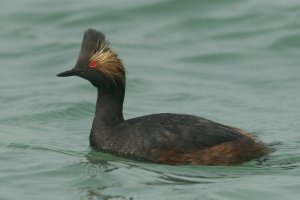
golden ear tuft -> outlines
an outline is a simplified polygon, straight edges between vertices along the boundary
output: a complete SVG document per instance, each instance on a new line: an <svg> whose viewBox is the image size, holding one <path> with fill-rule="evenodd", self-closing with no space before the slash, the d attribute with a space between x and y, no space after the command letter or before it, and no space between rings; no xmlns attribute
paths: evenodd
<svg viewBox="0 0 300 200"><path fill-rule="evenodd" d="M89 63L93 63L92 67L93 66L95 66L95 68L99 70L116 84L117 83L121 83L125 88L125 81L126 83L125 76L125 69L123 64L121 60L115 52L110 49L107 41L104 41L101 45L99 49L92 55L89 61ZM96 62L97 66L96 64L92 62Z"/></svg>

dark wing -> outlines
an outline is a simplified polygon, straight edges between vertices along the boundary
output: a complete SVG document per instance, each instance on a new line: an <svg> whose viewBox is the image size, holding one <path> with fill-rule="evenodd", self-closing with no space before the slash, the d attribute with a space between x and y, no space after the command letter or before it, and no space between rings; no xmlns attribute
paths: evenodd
<svg viewBox="0 0 300 200"><path fill-rule="evenodd" d="M146 152L152 151L153 149L166 150L174 148L184 152L189 152L202 149L227 142L229 142L245 138L246 136L242 134L237 130L233 128L208 120L207 119L189 115L184 115L164 113L165 114L155 114L131 119L127 121L133 129L136 145L141 151Z"/></svg>

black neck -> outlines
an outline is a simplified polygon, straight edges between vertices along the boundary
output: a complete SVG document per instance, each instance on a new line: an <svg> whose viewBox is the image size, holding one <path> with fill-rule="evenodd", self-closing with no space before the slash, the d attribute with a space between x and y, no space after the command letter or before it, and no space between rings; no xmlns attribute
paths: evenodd
<svg viewBox="0 0 300 200"><path fill-rule="evenodd" d="M114 87L109 89L98 88L98 95L95 114L94 125L100 128L105 128L112 127L121 122L124 121L123 114L123 104L124 100L125 90L123 87L121 88Z"/></svg>

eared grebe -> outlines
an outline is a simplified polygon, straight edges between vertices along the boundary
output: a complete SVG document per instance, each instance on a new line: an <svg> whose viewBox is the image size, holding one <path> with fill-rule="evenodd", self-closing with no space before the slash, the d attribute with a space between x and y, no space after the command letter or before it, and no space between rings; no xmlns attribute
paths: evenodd
<svg viewBox="0 0 300 200"><path fill-rule="evenodd" d="M204 118L190 115L165 113L148 115L140 117L124 120L123 115L123 105L125 90L125 70L122 62L116 53L111 50L105 37L102 33L92 29L85 31L79 56L75 67L71 70L56 75L60 77L73 76L78 76L88 80L98 89L98 96L95 115L90 135L90 144L93 148L134 159L159 163L170 164L222 165L227 165L236 164L266 155L270 152L268 147L252 137L247 133L239 129L214 122Z"/></svg>

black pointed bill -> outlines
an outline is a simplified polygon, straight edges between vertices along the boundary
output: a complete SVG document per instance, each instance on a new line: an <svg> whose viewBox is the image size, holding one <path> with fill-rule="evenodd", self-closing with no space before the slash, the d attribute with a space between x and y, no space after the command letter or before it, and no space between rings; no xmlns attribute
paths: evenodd
<svg viewBox="0 0 300 200"><path fill-rule="evenodd" d="M57 74L58 77L62 77L75 76L77 75L82 71L84 70L71 69L73 70L68 70L61 73Z"/></svg>

